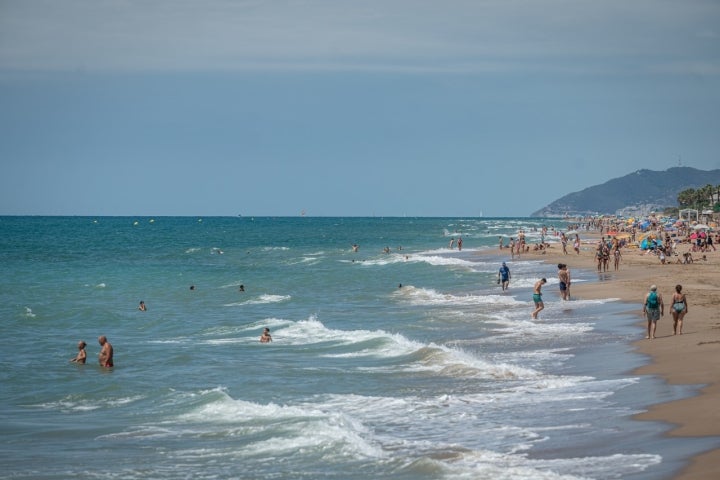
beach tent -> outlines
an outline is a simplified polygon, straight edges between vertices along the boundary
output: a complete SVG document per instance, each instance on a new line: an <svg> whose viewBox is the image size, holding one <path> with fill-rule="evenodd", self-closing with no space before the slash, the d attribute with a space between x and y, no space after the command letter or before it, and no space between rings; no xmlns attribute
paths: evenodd
<svg viewBox="0 0 720 480"><path fill-rule="evenodd" d="M656 242L658 247L662 246L662 240L656 236L653 232L645 235L641 237L640 242L640 248L644 250L649 249L654 239Z"/></svg>

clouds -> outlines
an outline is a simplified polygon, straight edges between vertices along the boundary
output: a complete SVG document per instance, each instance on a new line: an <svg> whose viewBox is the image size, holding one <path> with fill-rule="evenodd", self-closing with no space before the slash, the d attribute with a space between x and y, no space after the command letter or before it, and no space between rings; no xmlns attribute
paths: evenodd
<svg viewBox="0 0 720 480"><path fill-rule="evenodd" d="M718 32L720 3L713 1L627 0L192 0L0 0L0 130L6 133L0 148L4 170L0 180L0 214L236 214L237 206L254 215L296 214L301 207L315 215L477 215L525 215L561 196L641 168L664 169L677 163L678 156L694 168L718 168L720 109Z"/></svg>
<svg viewBox="0 0 720 480"><path fill-rule="evenodd" d="M0 68L4 70L170 71L341 71L425 73L452 73L541 72L589 74L632 71L677 72L676 65L695 65L693 70L716 75L719 55L715 47L720 7L711 2L625 1L582 2L565 0L527 1L459 1L377 0L360 2L319 0L229 1L40 1L11 0L0 3Z"/></svg>

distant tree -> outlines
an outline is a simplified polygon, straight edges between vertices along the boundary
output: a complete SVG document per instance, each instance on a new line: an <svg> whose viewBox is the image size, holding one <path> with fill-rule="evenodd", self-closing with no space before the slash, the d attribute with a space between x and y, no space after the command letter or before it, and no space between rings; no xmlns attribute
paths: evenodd
<svg viewBox="0 0 720 480"><path fill-rule="evenodd" d="M678 195L677 200L680 208L695 208L697 199L697 193L695 189L692 188L681 191Z"/></svg>
<svg viewBox="0 0 720 480"><path fill-rule="evenodd" d="M698 190L698 195L699 205L701 209L713 208L714 202L713 195L715 192L715 188L712 184L707 184Z"/></svg>

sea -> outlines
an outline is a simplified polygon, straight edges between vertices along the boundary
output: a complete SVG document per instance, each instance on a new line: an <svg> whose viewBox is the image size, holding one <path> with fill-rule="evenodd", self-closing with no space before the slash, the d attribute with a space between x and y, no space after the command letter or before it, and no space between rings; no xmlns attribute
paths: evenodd
<svg viewBox="0 0 720 480"><path fill-rule="evenodd" d="M678 473L692 456L713 446L708 439L668 437L671 425L632 419L650 405L695 395L699 386L673 386L656 377L633 375L633 369L650 361L629 345L645 335L635 306L612 299L559 298L556 266L543 263L537 254L514 259L497 245L524 230L529 245L540 241L542 225L551 229L545 240L557 243L552 231L568 227L563 220L530 218L128 217L68 217L0 216L0 477L15 479L553 479L669 479ZM549 280L543 291L546 307L537 320L531 320L533 283L543 276ZM97 358L103 334L114 347L114 368L99 367ZM604 281L596 272L573 268L571 255L567 258L575 283ZM502 260L513 274L509 289L504 293L495 279ZM71 363L80 340L87 342L88 364ZM257 341L265 327L270 328L271 344ZM449 243L462 237L462 251ZM141 299L148 310L137 310Z"/></svg>

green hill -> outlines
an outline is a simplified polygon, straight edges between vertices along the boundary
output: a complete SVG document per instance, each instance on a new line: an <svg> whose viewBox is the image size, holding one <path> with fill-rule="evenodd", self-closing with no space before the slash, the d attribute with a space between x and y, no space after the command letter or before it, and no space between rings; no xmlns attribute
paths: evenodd
<svg viewBox="0 0 720 480"><path fill-rule="evenodd" d="M533 213L533 217L548 217L570 215L646 213L650 211L661 211L666 207L676 207L678 192L691 188L697 189L708 184L720 185L720 170L705 171L689 167L673 167L665 171L639 170L628 175L610 180L600 185L592 186L581 191L568 194Z"/></svg>

